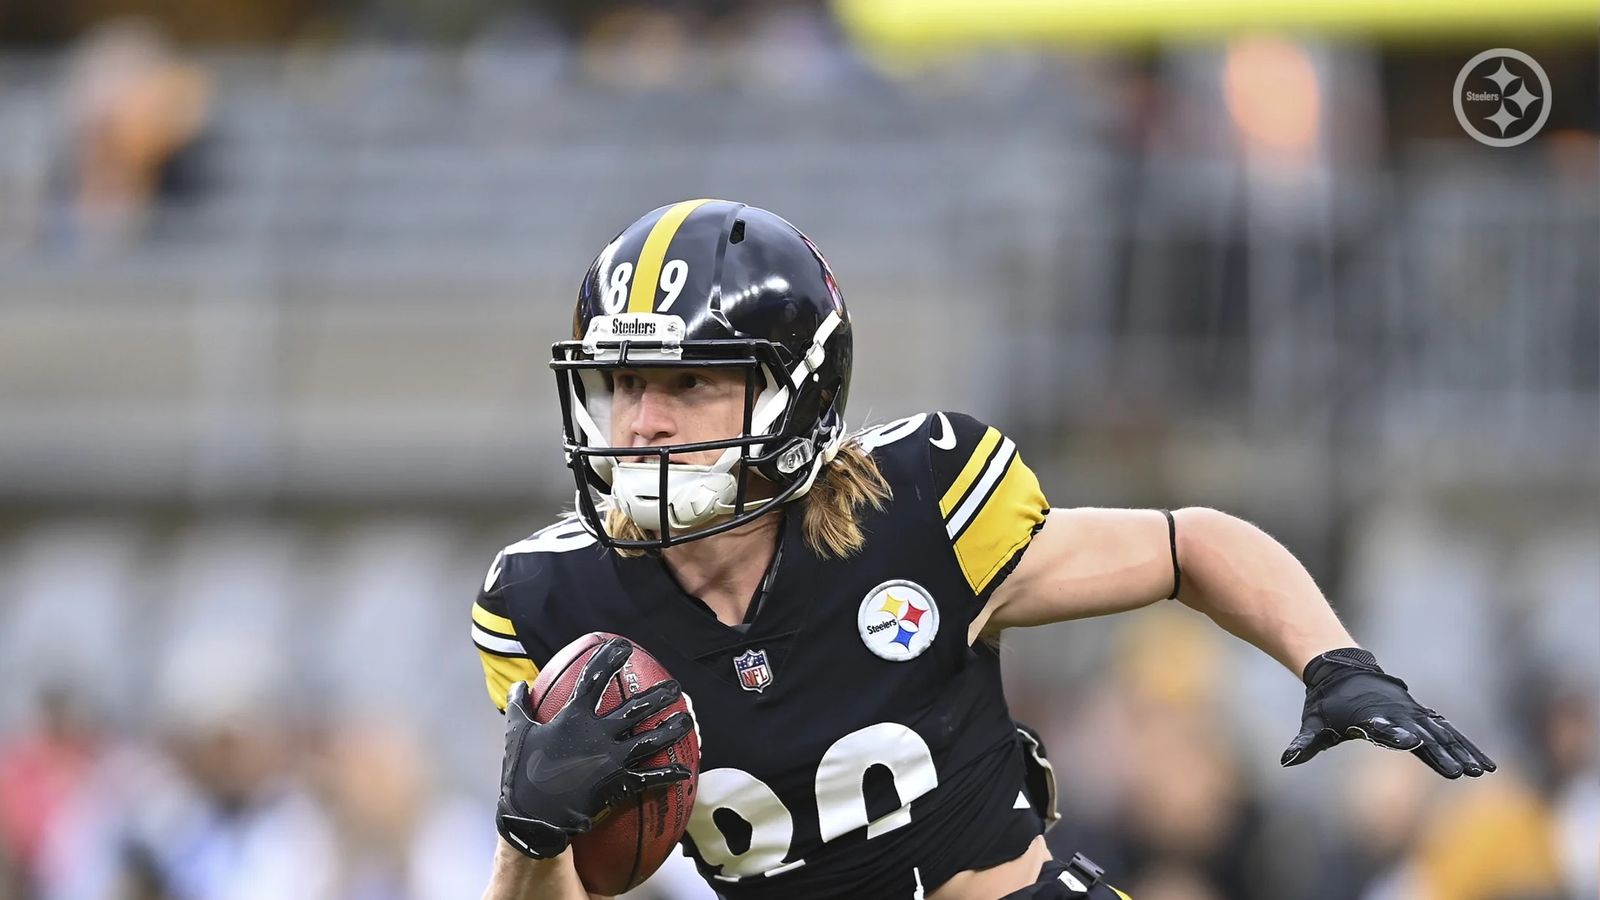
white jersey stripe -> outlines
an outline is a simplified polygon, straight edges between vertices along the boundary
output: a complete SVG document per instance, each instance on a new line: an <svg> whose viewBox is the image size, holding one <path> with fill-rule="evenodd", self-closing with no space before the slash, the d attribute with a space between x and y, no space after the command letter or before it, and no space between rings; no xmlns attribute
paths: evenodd
<svg viewBox="0 0 1600 900"><path fill-rule="evenodd" d="M565 552L593 545L598 542L593 535L584 530L581 524L573 520L560 522L536 533L530 537L507 546L500 552L505 556L536 552Z"/></svg>
<svg viewBox="0 0 1600 900"><path fill-rule="evenodd" d="M527 655L523 645L517 640L498 636L488 632L475 624L471 628L472 641L481 649L498 655L523 657Z"/></svg>
<svg viewBox="0 0 1600 900"><path fill-rule="evenodd" d="M967 523L977 512L983 501L987 499L992 489L1001 477L1015 454L1016 449L1013 440L1006 438L990 461L978 483L969 492L966 498L947 523L947 533L952 540L960 533Z"/></svg>

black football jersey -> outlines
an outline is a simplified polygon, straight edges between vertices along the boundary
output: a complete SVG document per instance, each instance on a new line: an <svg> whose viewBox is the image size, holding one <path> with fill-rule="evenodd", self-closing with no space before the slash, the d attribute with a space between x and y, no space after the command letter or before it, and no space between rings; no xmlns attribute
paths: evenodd
<svg viewBox="0 0 1600 900"><path fill-rule="evenodd" d="M490 696L502 710L512 682L529 678L563 646L590 631L623 634L651 653L681 682L697 721L702 749L698 793L684 845L713 889L728 898L919 898L962 870L991 866L1016 857L1043 828L1040 816L1025 799L1023 754L1002 692L998 653L989 645L967 641L970 622L1021 555L1049 509L1035 476L1002 433L963 414L920 414L863 432L855 438L874 455L893 493L881 510L863 510L864 550L844 560L818 556L802 540L802 502L789 505L766 592L744 626L725 626L703 603L683 592L657 556L626 558L604 549L571 517L505 548L495 559L472 611L472 633L484 665Z"/></svg>

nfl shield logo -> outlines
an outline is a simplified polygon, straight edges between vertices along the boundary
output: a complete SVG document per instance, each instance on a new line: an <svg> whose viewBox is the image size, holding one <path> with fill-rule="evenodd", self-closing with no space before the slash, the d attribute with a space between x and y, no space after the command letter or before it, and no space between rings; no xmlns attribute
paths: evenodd
<svg viewBox="0 0 1600 900"><path fill-rule="evenodd" d="M772 683L773 676L765 650L749 650L735 657L734 664L742 689L759 692Z"/></svg>

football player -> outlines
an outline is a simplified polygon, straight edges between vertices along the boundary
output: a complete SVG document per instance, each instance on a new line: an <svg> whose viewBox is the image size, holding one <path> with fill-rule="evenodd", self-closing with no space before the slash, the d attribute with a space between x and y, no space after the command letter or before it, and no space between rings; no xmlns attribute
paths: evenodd
<svg viewBox="0 0 1600 900"><path fill-rule="evenodd" d="M491 698L509 717L490 898L585 898L566 846L615 802L688 776L682 766L648 769L639 762L697 725L702 743L701 776L684 846L711 887L725 899L1123 897L1088 859L1053 860L1041 834L1054 816L1053 784L1037 738L1012 723L1002 689L997 643L1005 630L1134 609L1175 597L1301 675L1307 688L1301 728L1281 760L1294 766L1351 737L1412 753L1448 779L1494 771L1493 762L1354 643L1300 562L1259 528L1215 510L1052 509L1015 444L997 429L959 412L922 413L851 435L844 420L852 363L851 321L827 262L806 237L774 213L732 202L698 199L653 210L607 243L581 282L571 338L555 344L553 358L577 500L575 513L498 553L471 613ZM564 645L593 630L623 634L655 656L676 678L610 718L576 702L548 724L533 723L525 684ZM617 672L631 648L613 640L596 653L579 678L594 690ZM640 735L629 728L673 702L681 689L693 708ZM526 761L536 755L551 772L565 764L588 775L531 782Z"/></svg>

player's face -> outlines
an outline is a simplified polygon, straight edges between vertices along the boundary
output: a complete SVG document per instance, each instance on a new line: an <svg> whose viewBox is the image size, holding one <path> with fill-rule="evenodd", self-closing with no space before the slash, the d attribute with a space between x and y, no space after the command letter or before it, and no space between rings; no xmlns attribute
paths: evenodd
<svg viewBox="0 0 1600 900"><path fill-rule="evenodd" d="M742 435L746 379L742 370L644 368L619 370L613 374L613 395L611 417L613 446L642 447L726 439ZM711 450L672 456L672 462L706 465L713 464L724 451ZM641 457L622 461L647 461L655 457Z"/></svg>

